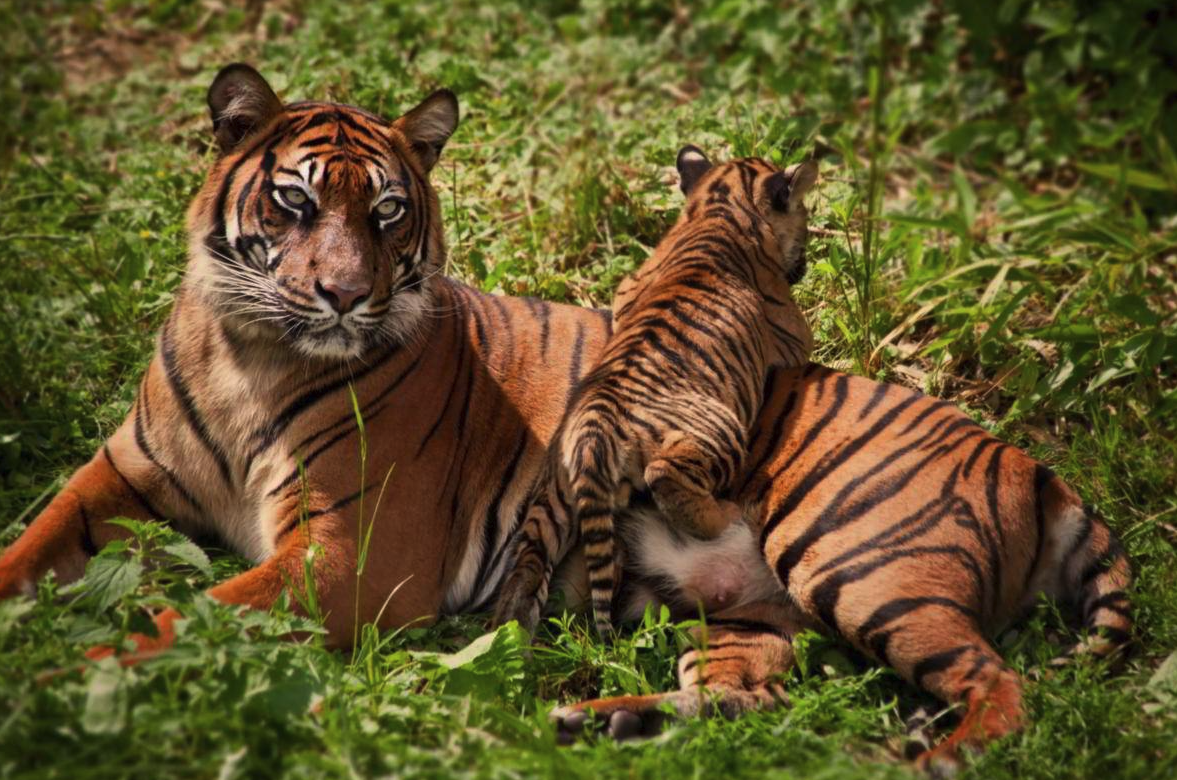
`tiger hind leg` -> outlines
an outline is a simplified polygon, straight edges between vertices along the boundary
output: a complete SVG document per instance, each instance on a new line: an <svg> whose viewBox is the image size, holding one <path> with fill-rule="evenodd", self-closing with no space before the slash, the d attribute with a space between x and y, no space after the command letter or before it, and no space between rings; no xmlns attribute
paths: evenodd
<svg viewBox="0 0 1177 780"><path fill-rule="evenodd" d="M1070 573L1076 605L1089 636L1072 650L1072 654L1090 654L1122 661L1125 649L1130 642L1133 624L1129 610L1130 605L1127 593L1132 581L1131 569L1123 549L1108 527L1087 513L1091 523L1084 554L1079 556Z"/></svg>
<svg viewBox="0 0 1177 780"><path fill-rule="evenodd" d="M1047 538L1047 566L1054 569L1058 584L1053 588L1042 588L1041 580L1051 577L1050 571L1043 571L1035 584L1074 607L1088 635L1067 654L1067 658L1083 655L1091 655L1122 660L1124 649L1131 640L1132 623L1128 593L1132 580L1131 570L1126 554L1111 530L1099 519L1091 508L1082 506L1077 496L1055 476L1042 490L1042 502L1049 526Z"/></svg>
<svg viewBox="0 0 1177 780"><path fill-rule="evenodd" d="M646 466L643 479L650 489L661 512L673 523L682 525L703 538L710 539L717 537L727 528L742 517L742 512L736 504L730 501L716 499L714 492L716 481L714 473L719 458L694 437L680 432L669 434L656 455Z"/></svg>
<svg viewBox="0 0 1177 780"><path fill-rule="evenodd" d="M1116 664L1123 660L1124 650L1131 640L1132 623L1128 593L1132 582L1131 568L1124 551L1107 525L1102 522L1091 508L1084 507L1079 497L1058 477L1041 467L1039 495L1040 518L1045 532L1035 570L1027 586L1022 607L1028 611L1043 593L1073 609L1088 635L1054 663L1062 664L1081 656L1108 657Z"/></svg>
<svg viewBox="0 0 1177 780"><path fill-rule="evenodd" d="M913 683L946 702L963 708L963 715L955 730L939 744L917 757L916 765L936 776L950 776L959 766L961 750L975 748L1021 729L1025 721L1022 703L1022 681L1016 673L1008 668L972 619L933 604L911 614L902 625L876 635L873 649Z"/></svg>
<svg viewBox="0 0 1177 780"><path fill-rule="evenodd" d="M810 624L791 604L760 602L718 613L692 632L696 644L681 656L678 664L679 690L674 692L590 700L559 708L551 713L557 728L557 739L565 744L574 740L590 724L617 740L655 735L669 719L716 715L730 719L750 710L773 708L787 699L778 679L792 668L794 660L792 636Z"/></svg>

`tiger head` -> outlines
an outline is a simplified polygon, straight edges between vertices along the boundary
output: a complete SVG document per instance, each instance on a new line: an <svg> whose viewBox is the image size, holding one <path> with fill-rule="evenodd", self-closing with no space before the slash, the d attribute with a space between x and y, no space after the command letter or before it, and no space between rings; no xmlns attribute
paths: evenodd
<svg viewBox="0 0 1177 780"><path fill-rule="evenodd" d="M188 279L196 292L235 337L267 345L281 342L306 357L344 360L359 357L375 346L408 339L429 315L432 279L445 264L438 198L427 177L458 122L458 102L449 90L436 91L407 113L391 122L356 107L319 102L282 103L264 79L250 66L235 63L220 70L209 89L208 100L219 157L188 213L190 252Z"/></svg>
<svg viewBox="0 0 1177 780"><path fill-rule="evenodd" d="M746 216L761 218L769 227L773 246L767 247L790 286L803 279L806 269L807 212L803 199L816 180L817 164L811 160L796 164L783 170L760 158L743 158L715 165L696 147L688 144L679 151L676 163L682 191L687 198L686 219L693 219L696 213L704 212L709 204L722 203L744 212Z"/></svg>

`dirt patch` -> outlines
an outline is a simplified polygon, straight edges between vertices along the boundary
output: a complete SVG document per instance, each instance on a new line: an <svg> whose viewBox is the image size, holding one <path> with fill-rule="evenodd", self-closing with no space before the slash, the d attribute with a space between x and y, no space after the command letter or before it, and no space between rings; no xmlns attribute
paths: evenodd
<svg viewBox="0 0 1177 780"><path fill-rule="evenodd" d="M99 15L88 9L62 16L51 35L53 58L63 75L65 89L68 94L84 93L95 85L121 78L133 70L149 68L163 75L191 75L203 68L183 56L195 45L215 34L219 36L218 47L231 58L247 57L250 50L263 41L274 25L268 22L276 16L278 29L288 33L301 22L296 3L282 0L245 0L244 7L218 0L205 0L186 9L174 19L162 20L153 18L148 8L129 8Z"/></svg>

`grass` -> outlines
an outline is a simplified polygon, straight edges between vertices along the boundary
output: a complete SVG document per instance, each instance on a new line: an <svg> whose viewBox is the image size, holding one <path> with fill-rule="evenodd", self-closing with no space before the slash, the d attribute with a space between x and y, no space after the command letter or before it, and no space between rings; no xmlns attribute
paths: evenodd
<svg viewBox="0 0 1177 780"><path fill-rule="evenodd" d="M1083 3L1012 0L983 13L964 2L709 3L672 9L652 0L490 3L259 3L256 18L227 4L116 0L92 4L59 0L36 14L0 5L0 218L0 542L5 546L124 415L184 265L183 207L212 159L202 93L220 63L250 60L287 96L338 99L392 115L438 84L459 92L464 120L435 174L445 213L451 274L488 290L602 305L675 217L679 200L669 168L680 145L693 142L718 156L760 154L786 163L815 151L822 159L807 280L798 291L817 330L821 361L951 398L988 427L1051 464L1109 519L1134 559L1139 648L1123 674L1110 678L1089 664L1047 669L1065 627L1048 604L1001 642L1012 663L1028 675L1029 729L997 745L968 770L971 777L1158 777L1177 773L1177 456L1177 81L1171 67L1177 20L1163 2ZM670 688L682 629L655 616L611 649L595 643L583 618L562 618L545 627L535 648L509 628L485 638L479 616L381 635L365 628L353 654L329 653L289 610L240 615L198 594L245 564L226 553L205 554L168 530L146 524L124 548L106 549L80 588L44 583L37 601L0 603L0 777L72 777L248 776L448 775L902 777L903 718L922 701L892 673L860 663L834 642L807 636L787 709L726 722L686 721L649 743L556 749L545 713L556 700ZM146 605L181 602L193 617L173 654L128 671L111 666L38 684L37 673L77 663L81 649L141 625ZM311 634L299 644L280 639L296 627Z"/></svg>

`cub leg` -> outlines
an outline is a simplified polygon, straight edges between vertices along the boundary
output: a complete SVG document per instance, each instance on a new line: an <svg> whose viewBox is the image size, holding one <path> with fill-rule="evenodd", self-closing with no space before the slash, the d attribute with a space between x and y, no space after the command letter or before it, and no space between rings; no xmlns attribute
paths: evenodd
<svg viewBox="0 0 1177 780"><path fill-rule="evenodd" d="M673 523L680 523L703 538L715 538L742 515L738 506L730 501L716 500L714 493L717 483L715 472L721 459L717 452L694 436L676 430L667 436L653 459L646 466L643 479L650 489L661 512Z"/></svg>
<svg viewBox="0 0 1177 780"><path fill-rule="evenodd" d="M104 448L74 474L65 486L14 543L0 557L0 599L21 593L32 595L39 579L52 570L63 583L80 578L90 557L110 541L128 536L128 531L104 521L117 516L145 520L154 514L143 499L115 467L108 449Z"/></svg>

